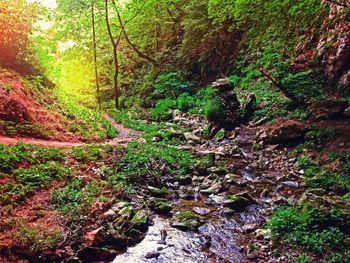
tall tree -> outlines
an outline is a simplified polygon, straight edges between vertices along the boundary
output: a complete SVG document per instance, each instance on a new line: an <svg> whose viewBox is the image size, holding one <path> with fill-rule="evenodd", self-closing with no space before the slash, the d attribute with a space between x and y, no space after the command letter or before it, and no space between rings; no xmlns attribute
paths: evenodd
<svg viewBox="0 0 350 263"><path fill-rule="evenodd" d="M96 37L95 20L94 1L95 0L91 0L91 17L92 29L93 43L94 61L95 76L96 88L96 93L99 110L101 110L101 100L100 93L99 78L98 74L97 57L97 50Z"/></svg>
<svg viewBox="0 0 350 263"><path fill-rule="evenodd" d="M119 67L118 52L118 47L120 43L122 34L123 33L123 29L121 29L119 34L115 37L113 36L109 15L109 9L108 0L105 0L105 18L107 29L111 44L112 44L113 48L114 71L114 79L113 77L114 83L115 108L119 108L119 82L118 84L119 71L120 65Z"/></svg>

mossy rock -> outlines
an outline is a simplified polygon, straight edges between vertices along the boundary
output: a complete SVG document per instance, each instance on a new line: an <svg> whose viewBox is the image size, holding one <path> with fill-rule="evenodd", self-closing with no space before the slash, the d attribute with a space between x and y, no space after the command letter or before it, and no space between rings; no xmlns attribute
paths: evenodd
<svg viewBox="0 0 350 263"><path fill-rule="evenodd" d="M137 211L131 220L132 225L133 223L134 228L141 230L146 230L147 228L148 216L147 212L143 211Z"/></svg>
<svg viewBox="0 0 350 263"><path fill-rule="evenodd" d="M175 220L171 224L172 227L177 228L183 231L190 230L196 230L201 224L199 217L194 213L191 211L180 211L182 212L178 212L175 216Z"/></svg>
<svg viewBox="0 0 350 263"><path fill-rule="evenodd" d="M224 206L234 210L237 211L242 211L252 204L255 204L256 202L247 192L243 192L235 195L226 196L226 198L224 202Z"/></svg>
<svg viewBox="0 0 350 263"><path fill-rule="evenodd" d="M166 201L160 201L155 204L154 209L157 213L164 214L169 214L172 210L172 206L167 203Z"/></svg>
<svg viewBox="0 0 350 263"><path fill-rule="evenodd" d="M133 206L129 205L124 207L117 213L120 215L126 217L131 217L133 216L135 212Z"/></svg>
<svg viewBox="0 0 350 263"><path fill-rule="evenodd" d="M148 214L144 211L137 211L133 217L131 221L131 223L136 224L134 225L138 225L147 224L148 218Z"/></svg>
<svg viewBox="0 0 350 263"><path fill-rule="evenodd" d="M169 194L169 190L166 188L165 187L161 188L158 188L150 186L148 188L150 192L151 195L155 197L165 197Z"/></svg>

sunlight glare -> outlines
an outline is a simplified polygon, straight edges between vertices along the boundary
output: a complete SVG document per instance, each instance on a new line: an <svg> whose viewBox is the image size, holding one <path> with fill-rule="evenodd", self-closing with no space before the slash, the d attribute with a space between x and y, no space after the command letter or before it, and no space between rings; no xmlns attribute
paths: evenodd
<svg viewBox="0 0 350 263"><path fill-rule="evenodd" d="M53 8L51 9L57 8L57 5L56 0L26 0L31 3L35 2L38 3L47 8Z"/></svg>

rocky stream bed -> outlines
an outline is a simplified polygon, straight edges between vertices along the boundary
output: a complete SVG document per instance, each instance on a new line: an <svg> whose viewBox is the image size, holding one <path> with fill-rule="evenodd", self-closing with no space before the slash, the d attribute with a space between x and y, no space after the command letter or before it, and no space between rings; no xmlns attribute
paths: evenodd
<svg viewBox="0 0 350 263"><path fill-rule="evenodd" d="M283 262L284 258L274 258L272 250L276 242L271 240L269 231L264 229L264 225L273 205L296 201L303 189L298 182L303 171L299 169L295 159L287 159L287 149L274 146L268 146L262 151L256 152L251 149L255 140L256 132L254 127L238 129L230 138L223 138L195 144L190 150L194 155L206 155L212 157L213 161L211 167L196 167L193 175L167 184L168 191L150 187L151 198L167 200L169 206L155 209L157 213L150 216L149 227L142 241L116 257L113 262L244 262L248 261L261 262ZM225 163L224 168L220 164Z"/></svg>

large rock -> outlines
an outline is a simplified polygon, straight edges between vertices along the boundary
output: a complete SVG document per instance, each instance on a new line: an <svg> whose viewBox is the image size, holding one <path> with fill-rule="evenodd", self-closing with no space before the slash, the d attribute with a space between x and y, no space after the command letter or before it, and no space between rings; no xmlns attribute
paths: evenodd
<svg viewBox="0 0 350 263"><path fill-rule="evenodd" d="M311 117L315 120L329 119L329 118L338 116L342 114L349 106L349 105L348 101L344 100L322 100L316 102L312 104L308 111L311 115Z"/></svg>
<svg viewBox="0 0 350 263"><path fill-rule="evenodd" d="M259 131L257 134L257 140L265 143L288 144L298 141L303 139L307 130L307 129L304 123L295 120L291 120L279 119L276 123Z"/></svg>
<svg viewBox="0 0 350 263"><path fill-rule="evenodd" d="M340 90L347 91L350 84L350 68L349 64L350 56L350 25L347 18L348 14L346 4L342 5L341 2L347 2L345 1L327 1L329 5L329 14L325 18L324 22L320 30L320 38L318 42L318 46L313 50L317 50L316 54L318 59L322 64L322 68L328 80L332 81Z"/></svg>

